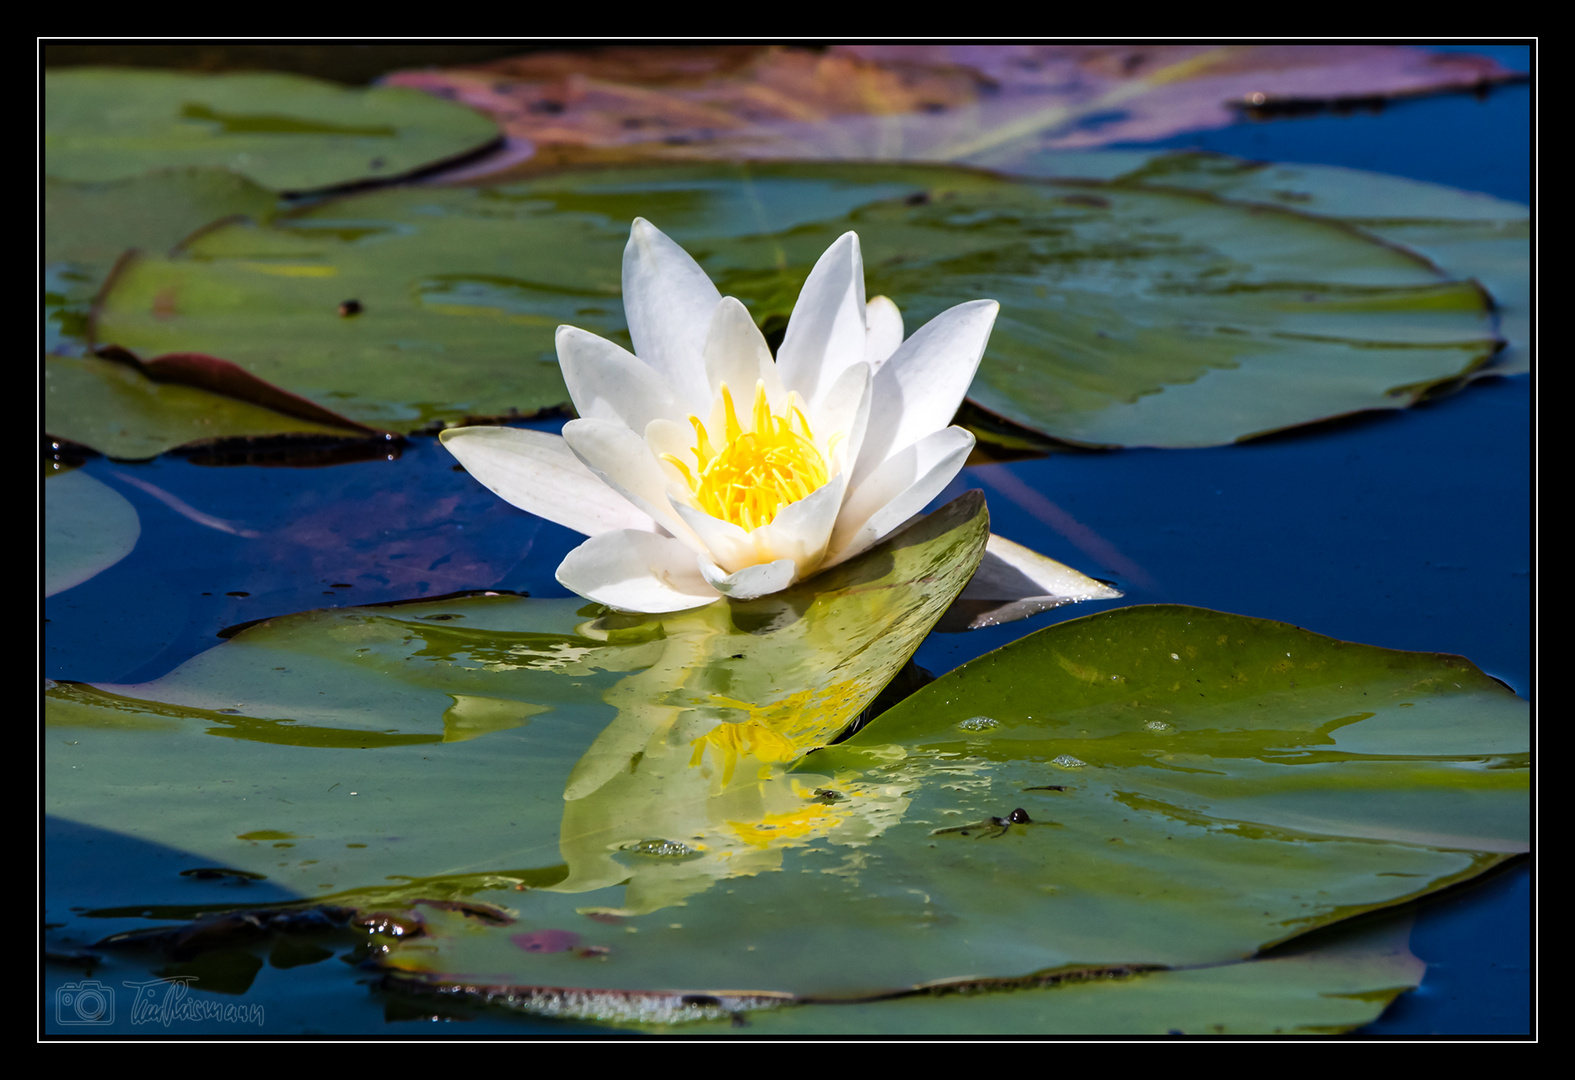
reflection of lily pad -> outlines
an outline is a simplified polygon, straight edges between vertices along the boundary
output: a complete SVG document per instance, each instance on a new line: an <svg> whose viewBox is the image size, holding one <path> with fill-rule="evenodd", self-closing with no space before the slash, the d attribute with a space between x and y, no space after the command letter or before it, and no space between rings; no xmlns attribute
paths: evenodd
<svg viewBox="0 0 1575 1080"><path fill-rule="evenodd" d="M46 71L44 82L44 172L60 179L102 182L167 167L201 165L231 169L279 191L301 191L361 181L391 179L473 151L498 138L494 123L472 110L419 92L398 88L350 89L302 76L260 73L213 75L115 68L77 68Z"/></svg>
<svg viewBox="0 0 1575 1080"><path fill-rule="evenodd" d="M51 596L86 581L121 560L133 550L141 532L140 518L131 503L111 488L79 470L55 473L46 469L44 497L44 595Z"/></svg>
<svg viewBox="0 0 1575 1080"><path fill-rule="evenodd" d="M860 233L872 293L891 295L914 327L954 303L985 296L1004 305L972 397L1000 415L1058 438L1092 444L1205 446L1362 409L1397 407L1483 363L1496 346L1487 304L1474 285L1446 280L1427 263L1342 225L1290 212L1238 205L1205 194L1013 180L965 171L920 166L709 166L561 175L494 191L393 191L346 199L281 218L271 228L228 226L199 237L183 258L139 261L120 276L107 298L96 336L142 352L200 351L232 360L260 377L367 423L405 431L429 422L534 410L564 401L551 336L560 322L618 336L617 274L629 219L648 215L695 255L724 292L740 296L768 329L785 316L812 261L840 231ZM350 295L366 307L353 320L336 317L336 305Z"/></svg>

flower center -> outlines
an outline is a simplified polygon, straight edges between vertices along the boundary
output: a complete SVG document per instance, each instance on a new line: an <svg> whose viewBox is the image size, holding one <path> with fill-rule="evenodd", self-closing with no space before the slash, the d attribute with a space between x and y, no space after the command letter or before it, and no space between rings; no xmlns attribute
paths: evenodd
<svg viewBox="0 0 1575 1080"><path fill-rule="evenodd" d="M690 417L696 436L694 472L674 455L664 453L663 458L680 470L703 512L751 531L772 521L783 507L806 497L829 480L825 459L814 444L813 434L794 394L790 396L783 415L772 414L763 382L757 382L751 430L745 431L738 420L730 390L724 382L721 387L725 416L724 442L716 449L704 424L695 416Z"/></svg>

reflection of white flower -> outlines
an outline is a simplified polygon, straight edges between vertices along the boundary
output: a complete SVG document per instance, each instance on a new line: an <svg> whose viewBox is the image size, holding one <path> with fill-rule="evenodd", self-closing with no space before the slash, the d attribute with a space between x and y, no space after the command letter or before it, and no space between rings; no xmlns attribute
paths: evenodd
<svg viewBox="0 0 1575 1080"><path fill-rule="evenodd" d="M975 441L966 429L947 426L971 383L999 306L985 299L951 307L904 341L901 315L886 297L866 301L857 235L845 233L820 257L801 291L775 362L741 301L721 296L694 259L650 223L637 218L623 260L623 294L634 352L567 325L556 333L560 365L579 418L566 424L561 437L520 429L477 427L445 430L441 440L475 478L512 504L590 536L561 563L556 578L575 593L624 611L677 611L728 597L747 599L772 593L857 555L889 535L942 491L963 465Z"/></svg>

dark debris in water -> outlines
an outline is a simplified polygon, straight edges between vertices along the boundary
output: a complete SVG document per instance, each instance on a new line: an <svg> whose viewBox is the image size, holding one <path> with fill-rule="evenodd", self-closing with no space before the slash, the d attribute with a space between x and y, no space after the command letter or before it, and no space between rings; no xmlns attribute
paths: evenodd
<svg viewBox="0 0 1575 1080"><path fill-rule="evenodd" d="M248 466L294 468L319 468L370 461L398 459L404 441L400 436L334 437L306 433L265 436L240 436L186 444L169 452L196 465L217 467Z"/></svg>
<svg viewBox="0 0 1575 1080"><path fill-rule="evenodd" d="M501 926L513 924L516 920L501 908L486 903L456 900L423 900L414 901L412 906L423 906L435 909L460 913L468 917L476 918L491 925Z"/></svg>
<svg viewBox="0 0 1575 1080"><path fill-rule="evenodd" d="M510 936L510 941L517 947L527 952L540 953L564 952L575 948L582 939L581 935L575 932L557 929L545 929Z"/></svg>
<svg viewBox="0 0 1575 1080"><path fill-rule="evenodd" d="M46 434L43 437L43 458L62 467L75 467L84 464L89 460L102 456L99 452L89 447Z"/></svg>
<svg viewBox="0 0 1575 1080"><path fill-rule="evenodd" d="M97 954L82 950L76 950L69 952L64 952L45 950L44 959L46 963L90 969L102 966L102 957Z"/></svg>
<svg viewBox="0 0 1575 1080"><path fill-rule="evenodd" d="M499 907L467 900L417 900L394 909L361 911L330 903L292 908L273 908L200 914L181 925L152 927L113 934L93 944L91 949L133 949L160 951L176 961L188 961L213 953L251 949L272 942L272 954L292 966L326 958L333 953L296 939L321 933L350 931L362 936L363 950L376 954L386 951L388 940L402 940L425 936L427 929L420 907L456 912L495 926L512 924L515 919ZM215 877L247 877L243 872L202 868L184 873L198 880L205 874ZM83 951L79 966L96 963L96 957ZM607 949L580 949L583 955L603 955ZM119 910L94 913L104 915L130 913ZM144 917L155 917L156 911L138 911Z"/></svg>
<svg viewBox="0 0 1575 1080"><path fill-rule="evenodd" d="M180 876L205 881L220 881L241 885L260 880L266 880L266 875L248 871L214 867L200 867L180 871Z"/></svg>
<svg viewBox="0 0 1575 1080"><path fill-rule="evenodd" d="M356 916L353 922L356 927L374 936L395 939L402 939L422 936L425 932L425 922L416 914L405 912L391 912L375 911Z"/></svg>
<svg viewBox="0 0 1575 1080"><path fill-rule="evenodd" d="M992 838L1003 836L1012 825L1047 824L1056 824L1049 822L1035 823L1023 808L1019 807L1003 817L991 817L985 821L932 830L930 835L934 836L952 834L971 836L978 834L983 837Z"/></svg>
<svg viewBox="0 0 1575 1080"><path fill-rule="evenodd" d="M1241 100L1230 103L1246 120L1261 121L1303 117L1329 112L1341 116L1360 111L1379 113L1396 98L1413 97L1439 92L1435 89L1426 89L1419 92L1404 94L1311 95L1307 96L1252 94ZM1513 71L1483 76L1473 83L1443 87L1447 91L1471 93L1483 100L1496 87L1520 84L1530 81L1530 75Z"/></svg>
<svg viewBox="0 0 1575 1080"><path fill-rule="evenodd" d="M134 948L161 950L177 960L188 959L208 951L254 943L275 934L318 932L344 928L351 923L354 913L351 909L330 905L319 905L303 909L280 909L225 913L201 917L183 926L157 927L114 934L95 943L92 947L105 949Z"/></svg>

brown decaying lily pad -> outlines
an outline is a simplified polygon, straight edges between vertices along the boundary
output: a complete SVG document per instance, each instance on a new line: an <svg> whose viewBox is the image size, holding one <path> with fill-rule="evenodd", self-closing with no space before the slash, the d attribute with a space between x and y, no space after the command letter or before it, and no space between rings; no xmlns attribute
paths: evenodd
<svg viewBox="0 0 1575 1080"><path fill-rule="evenodd" d="M543 53L462 69L398 72L385 82L427 90L483 110L505 124L508 134L542 144L601 147L657 141L669 146L706 141L760 124L813 121L848 114L882 115L952 107L976 100L989 81L964 66L889 66L836 52L823 54L800 48L750 46L615 48L591 52Z"/></svg>
<svg viewBox="0 0 1575 1080"><path fill-rule="evenodd" d="M760 45L630 47L541 53L462 68L395 72L384 83L422 89L487 112L506 130L513 150L495 160L494 169L537 168L578 161L665 158L767 158L962 161L1000 165L1026 150L1086 148L1224 126L1246 114L1259 118L1326 108L1373 106L1392 98L1487 87L1524 78L1489 58L1393 45L1028 45L839 45L826 50ZM487 170L486 165L465 171L466 181Z"/></svg>

